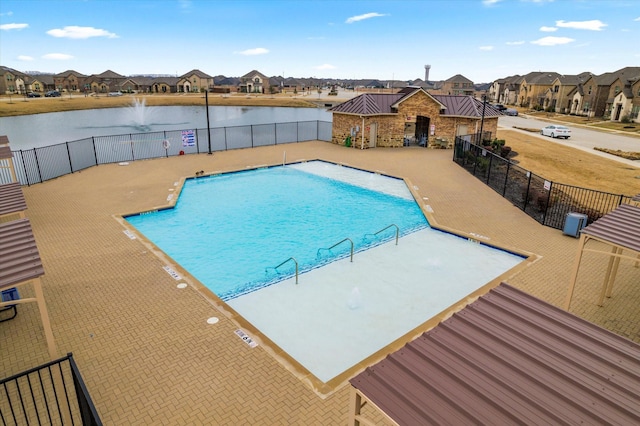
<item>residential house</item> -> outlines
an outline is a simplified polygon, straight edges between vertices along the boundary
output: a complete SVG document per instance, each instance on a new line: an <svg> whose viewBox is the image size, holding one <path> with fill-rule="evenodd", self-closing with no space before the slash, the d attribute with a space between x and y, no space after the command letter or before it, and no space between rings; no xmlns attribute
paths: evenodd
<svg viewBox="0 0 640 426"><path fill-rule="evenodd" d="M619 121L631 119L634 101L634 96L638 96L637 88L640 77L640 67L627 67L614 72L615 79L610 84L606 103L604 116L609 118L612 121ZM637 90L634 92L634 87ZM636 98L636 103L639 101Z"/></svg>
<svg viewBox="0 0 640 426"><path fill-rule="evenodd" d="M628 122L633 121L637 122L638 117L638 113L640 109L640 73L637 77L623 80L619 78L615 81L613 86L614 94L609 111L610 120L619 122L624 121Z"/></svg>
<svg viewBox="0 0 640 426"><path fill-rule="evenodd" d="M254 70L240 77L239 91L238 91L242 93L266 93L269 83L269 78L263 74L255 70Z"/></svg>
<svg viewBox="0 0 640 426"><path fill-rule="evenodd" d="M605 73L598 76L592 75L583 82L578 84L568 95L571 105L568 113L578 115L590 117L596 116L601 117L604 115L610 86L615 79L614 73Z"/></svg>
<svg viewBox="0 0 640 426"><path fill-rule="evenodd" d="M524 78L520 82L516 104L523 107L537 108L544 108L545 98L546 93L553 83L561 74L554 72L532 72L522 77Z"/></svg>
<svg viewBox="0 0 640 426"><path fill-rule="evenodd" d="M180 93L197 93L206 90L212 90L214 86L214 78L211 76L199 70L195 69L179 77L177 84L177 91Z"/></svg>
<svg viewBox="0 0 640 426"><path fill-rule="evenodd" d="M400 147L409 145L436 146L451 146L456 136L484 132L490 132L495 135L500 114L496 109L470 96L460 95L433 95L421 88L407 87L399 92L390 94L380 93L364 93L328 110L333 113L332 136L333 143L350 145L356 148L391 147Z"/></svg>
<svg viewBox="0 0 640 426"><path fill-rule="evenodd" d="M0 66L0 94L12 94L25 93L26 88L24 80L25 78L25 74L21 72L11 68Z"/></svg>
<svg viewBox="0 0 640 426"><path fill-rule="evenodd" d="M504 89L500 95L498 99L499 102L506 105L518 105L520 90L521 85L524 80L524 76L516 75L508 78L504 85Z"/></svg>
<svg viewBox="0 0 640 426"><path fill-rule="evenodd" d="M59 91L74 92L85 91L84 82L87 76L76 71L72 70L68 70L54 75L54 83L55 89Z"/></svg>
<svg viewBox="0 0 640 426"><path fill-rule="evenodd" d="M547 91L542 106L546 109L561 113L570 113L572 102L572 97L571 95L576 87L590 78L592 74L588 72L584 72L576 75L560 75L552 82L551 86Z"/></svg>
<svg viewBox="0 0 640 426"><path fill-rule="evenodd" d="M241 82L239 78L233 77L226 77L221 75L214 77L214 84L216 87L221 89L227 93L233 92L237 91Z"/></svg>
<svg viewBox="0 0 640 426"><path fill-rule="evenodd" d="M52 90L55 90L54 79L53 75L49 74L34 74L29 76L30 80L27 90L34 92L41 93Z"/></svg>
<svg viewBox="0 0 640 426"><path fill-rule="evenodd" d="M108 70L100 74L93 74L85 78L82 91L86 92L101 93L118 92L122 91L122 85L128 78L110 70Z"/></svg>
<svg viewBox="0 0 640 426"><path fill-rule="evenodd" d="M444 81L441 86L437 89L433 88L432 93L436 94L457 95L465 95L470 96L474 95L474 83L470 80L463 76L458 74Z"/></svg>
<svg viewBox="0 0 640 426"><path fill-rule="evenodd" d="M153 93L177 93L178 87L178 81L181 79L177 77L158 77L153 80L150 90Z"/></svg>

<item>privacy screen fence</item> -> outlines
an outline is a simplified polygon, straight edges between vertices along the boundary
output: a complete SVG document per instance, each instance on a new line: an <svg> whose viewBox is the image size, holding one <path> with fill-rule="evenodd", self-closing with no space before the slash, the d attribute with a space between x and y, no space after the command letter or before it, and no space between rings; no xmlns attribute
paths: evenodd
<svg viewBox="0 0 640 426"><path fill-rule="evenodd" d="M474 144L473 141L480 140L475 135L457 136L455 140L453 160L541 224L557 229L563 229L565 219L568 213L581 213L588 217L587 223L591 223L608 213L621 204L631 202L631 196L609 193L563 184L547 180L490 151L485 147Z"/></svg>
<svg viewBox="0 0 640 426"><path fill-rule="evenodd" d="M196 154L246 148L284 144L316 140L331 141L332 123L323 121L305 121L202 129L167 131L92 137L34 149L13 151L13 161L19 182L24 186L42 182L97 165L190 154ZM7 168L0 168L0 184L11 182L11 177Z"/></svg>

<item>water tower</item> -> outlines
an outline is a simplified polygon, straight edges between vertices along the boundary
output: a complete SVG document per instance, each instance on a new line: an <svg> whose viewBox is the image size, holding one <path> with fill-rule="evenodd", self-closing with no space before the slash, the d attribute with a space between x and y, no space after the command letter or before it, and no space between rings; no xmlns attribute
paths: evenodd
<svg viewBox="0 0 640 426"><path fill-rule="evenodd" d="M431 66L432 65L424 65L425 71L425 82L428 82L429 80L429 73Z"/></svg>

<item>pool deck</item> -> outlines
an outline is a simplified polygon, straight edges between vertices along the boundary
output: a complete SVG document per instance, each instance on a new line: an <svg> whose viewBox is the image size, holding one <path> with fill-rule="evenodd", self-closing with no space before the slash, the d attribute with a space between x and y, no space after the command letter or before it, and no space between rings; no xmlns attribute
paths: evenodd
<svg viewBox="0 0 640 426"><path fill-rule="evenodd" d="M42 282L59 356L72 351L104 425L248 424L345 425L348 419L349 385L343 385L324 399L276 359L264 344L252 348L234 333L241 326L219 304L204 297L194 282L184 290L176 287L178 281L162 268L167 265L180 269L139 239L129 239L118 215L165 206L175 191L175 183L202 170L209 173L281 164L285 150L287 161L321 159L407 178L424 204L431 207L436 224L479 236L494 244L533 253L541 257L509 279L508 283L556 306L563 307L578 247L578 239L562 235L561 231L542 226L451 161L452 151L414 148L356 150L318 141L251 149L133 162L126 166L102 165L23 189L30 219L45 271ZM588 252L583 259L570 312L640 344L640 268L627 261L621 261L613 294L600 308L596 304L608 258ZM50 361L38 310L34 304L22 304L16 319L0 324L0 377L5 377ZM211 316L221 318L217 324L206 323ZM22 297L28 297L30 286L21 288Z"/></svg>

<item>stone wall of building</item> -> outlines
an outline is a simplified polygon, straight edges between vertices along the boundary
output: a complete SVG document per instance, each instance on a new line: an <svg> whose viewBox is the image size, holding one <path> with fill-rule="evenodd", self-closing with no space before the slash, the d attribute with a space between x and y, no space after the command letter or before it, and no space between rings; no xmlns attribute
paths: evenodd
<svg viewBox="0 0 640 426"><path fill-rule="evenodd" d="M332 138L333 143L343 145L353 129L357 128L358 132L351 138L351 147L356 148L368 148L370 144L370 125L377 124L377 139L375 143L375 147L400 147L404 146L405 128L414 128L418 116L429 117L433 135L429 128L429 147L439 148L452 146L459 126L467 126L467 134L475 133L480 131L480 120L472 118L458 117L448 117L440 114L440 104L425 93L419 92L400 102L397 114L390 114L362 117L350 114L333 113ZM493 137L495 137L498 119L494 118L485 118L483 128L484 132L492 132Z"/></svg>

